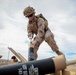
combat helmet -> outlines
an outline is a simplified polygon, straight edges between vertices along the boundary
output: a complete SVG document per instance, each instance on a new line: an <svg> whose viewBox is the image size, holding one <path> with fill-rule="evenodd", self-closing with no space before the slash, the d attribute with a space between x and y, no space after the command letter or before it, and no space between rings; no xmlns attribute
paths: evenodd
<svg viewBox="0 0 76 75"><path fill-rule="evenodd" d="M23 12L24 16L28 17L30 15L35 13L35 9L32 9L34 8L29 6L25 8Z"/></svg>

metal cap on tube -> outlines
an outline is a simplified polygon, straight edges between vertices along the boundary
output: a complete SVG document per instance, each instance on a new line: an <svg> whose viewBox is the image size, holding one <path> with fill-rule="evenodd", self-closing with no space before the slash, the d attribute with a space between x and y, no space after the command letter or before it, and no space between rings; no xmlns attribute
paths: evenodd
<svg viewBox="0 0 76 75"><path fill-rule="evenodd" d="M56 56L55 58L52 58L54 62L55 68L55 72L59 71L60 70L64 70L66 67L66 60L64 55L58 55L60 56Z"/></svg>

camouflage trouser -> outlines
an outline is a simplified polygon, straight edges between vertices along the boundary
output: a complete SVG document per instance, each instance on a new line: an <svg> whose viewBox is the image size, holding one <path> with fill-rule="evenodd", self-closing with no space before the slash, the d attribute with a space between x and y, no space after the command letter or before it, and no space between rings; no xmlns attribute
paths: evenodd
<svg viewBox="0 0 76 75"><path fill-rule="evenodd" d="M35 58L36 60L37 56L38 58L37 51L41 43L45 40L51 48L52 50L56 52L59 51L58 47L54 39L54 37L53 33L49 30L47 30L43 39L40 39L40 41L36 43L34 47L35 53L34 52Z"/></svg>

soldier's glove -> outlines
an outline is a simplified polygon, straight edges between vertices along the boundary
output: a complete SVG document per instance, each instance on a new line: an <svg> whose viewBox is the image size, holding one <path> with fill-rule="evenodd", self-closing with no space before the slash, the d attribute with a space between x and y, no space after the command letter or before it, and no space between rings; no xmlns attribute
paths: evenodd
<svg viewBox="0 0 76 75"><path fill-rule="evenodd" d="M31 41L33 37L33 34L32 33L28 33L28 37Z"/></svg>

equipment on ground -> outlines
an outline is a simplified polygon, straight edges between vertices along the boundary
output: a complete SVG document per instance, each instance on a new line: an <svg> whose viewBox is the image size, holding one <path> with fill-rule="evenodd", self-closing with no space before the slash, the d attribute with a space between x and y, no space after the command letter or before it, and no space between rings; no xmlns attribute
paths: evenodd
<svg viewBox="0 0 76 75"><path fill-rule="evenodd" d="M0 66L0 75L43 75L53 73L58 71L63 70L66 68L66 61L64 56L63 55L59 55L59 56L52 58L48 58L40 60L31 61L23 63L13 64L4 66Z"/></svg>

